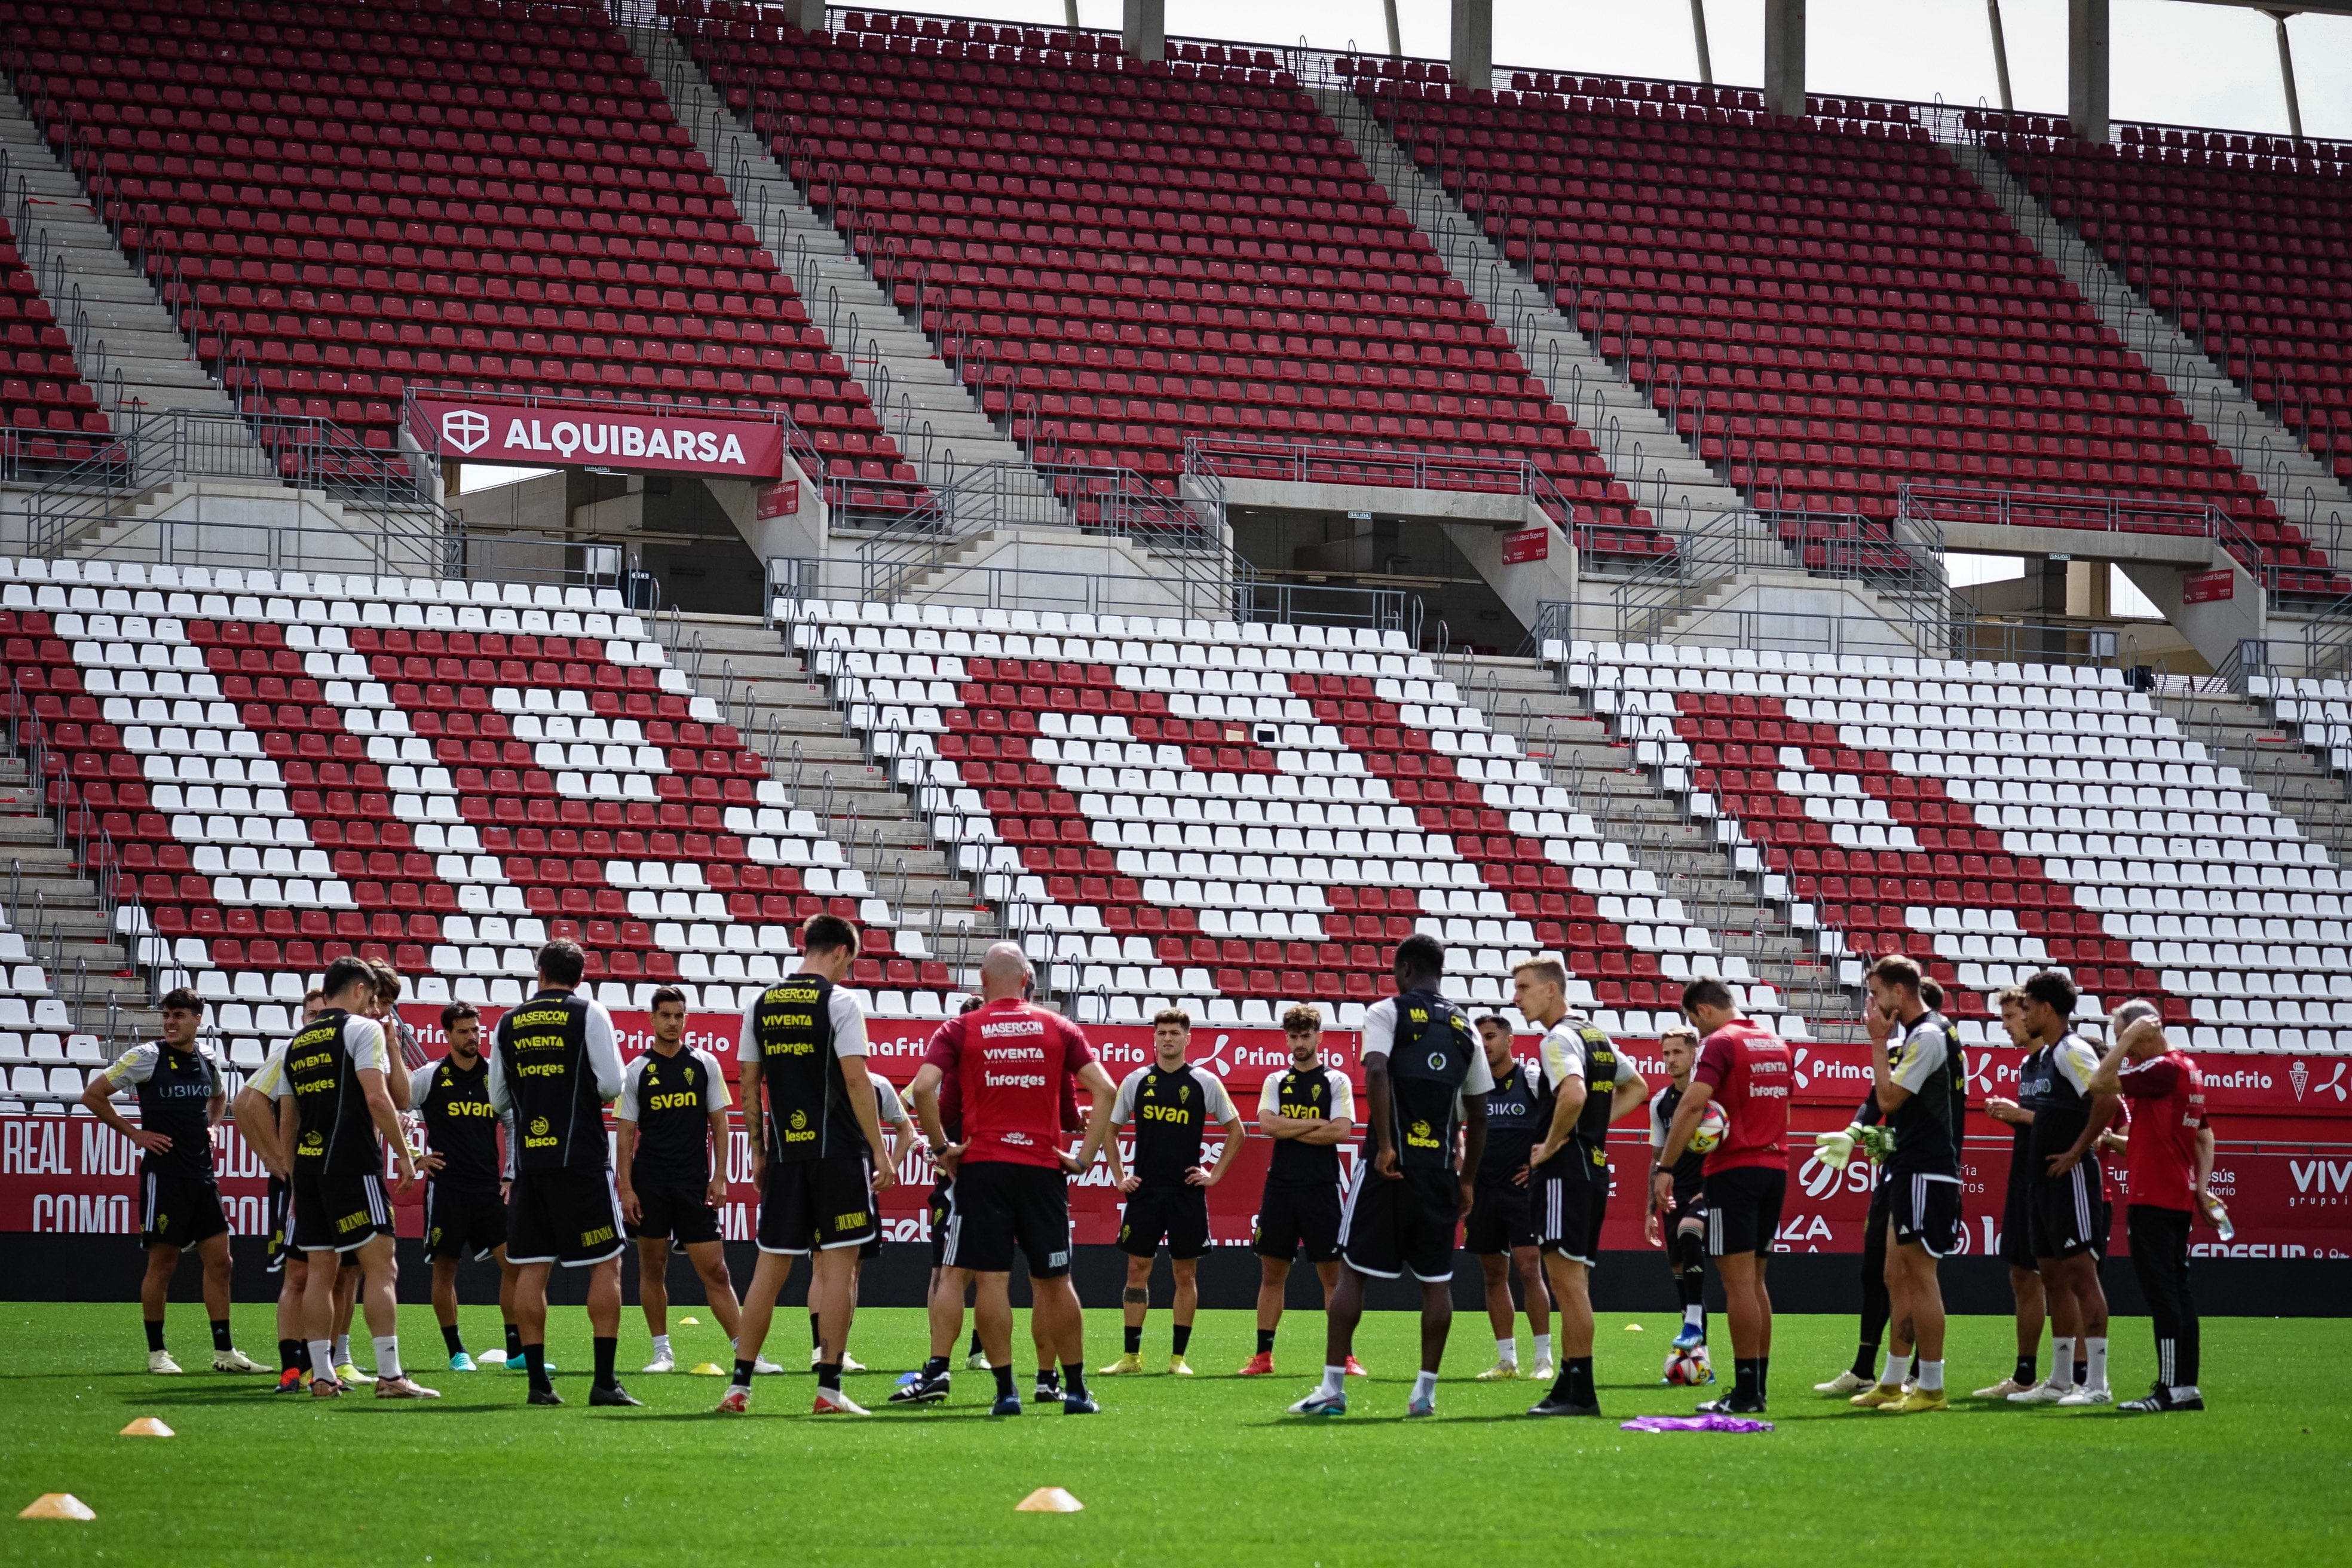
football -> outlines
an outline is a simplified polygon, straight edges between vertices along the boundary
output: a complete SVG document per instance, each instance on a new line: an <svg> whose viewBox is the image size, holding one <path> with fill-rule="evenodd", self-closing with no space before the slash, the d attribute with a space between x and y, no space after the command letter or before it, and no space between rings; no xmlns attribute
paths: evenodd
<svg viewBox="0 0 2352 1568"><path fill-rule="evenodd" d="M1691 1137L1688 1147L1690 1152L1703 1154L1713 1152L1720 1143L1727 1131L1727 1118L1720 1104L1711 1100L1703 1110L1696 1128Z"/></svg>
<svg viewBox="0 0 2352 1568"><path fill-rule="evenodd" d="M1688 1386L1712 1383L1714 1378L1706 1346L1700 1345L1688 1350L1676 1349L1669 1352L1664 1363L1663 1381L1669 1385Z"/></svg>

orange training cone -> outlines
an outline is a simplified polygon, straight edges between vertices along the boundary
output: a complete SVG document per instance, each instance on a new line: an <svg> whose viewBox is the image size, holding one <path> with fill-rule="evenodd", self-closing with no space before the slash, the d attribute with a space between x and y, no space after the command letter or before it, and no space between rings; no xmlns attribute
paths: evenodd
<svg viewBox="0 0 2352 1568"><path fill-rule="evenodd" d="M20 1512L17 1517L26 1520L52 1520L83 1521L95 1521L95 1511L69 1493L48 1493L42 1495Z"/></svg>
<svg viewBox="0 0 2352 1568"><path fill-rule="evenodd" d="M174 1430L155 1416L142 1416L132 1421L123 1428L119 1435L130 1436L171 1437L175 1436Z"/></svg>
<svg viewBox="0 0 2352 1568"><path fill-rule="evenodd" d="M1071 1513L1082 1510L1084 1505L1066 1489L1057 1487L1037 1489L1015 1505L1015 1511L1058 1513Z"/></svg>

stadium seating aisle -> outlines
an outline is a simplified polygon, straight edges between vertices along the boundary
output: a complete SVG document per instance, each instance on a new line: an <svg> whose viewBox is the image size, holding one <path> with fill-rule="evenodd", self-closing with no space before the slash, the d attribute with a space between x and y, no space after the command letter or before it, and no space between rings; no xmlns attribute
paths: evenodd
<svg viewBox="0 0 2352 1568"><path fill-rule="evenodd" d="M848 372L602 11L490 0L306 8L143 0L61 7L0 2L23 52L16 82L100 206L196 334L198 354L232 387L278 412L331 418L391 450L405 387L446 386L546 395L625 395L788 411L864 506L904 505L917 482Z"/></svg>
<svg viewBox="0 0 2352 1568"><path fill-rule="evenodd" d="M1607 837L1517 745L1394 632L781 600L773 612L860 731L873 734L964 869L1034 923L1028 942L1087 1017L1139 1023L1169 1000L1190 1000L1215 1025L1271 1026L1287 1001L1317 1001L1346 1026L1391 985L1387 961L1396 941L1418 929L1446 940L1451 986L1465 1003L1502 1006L1512 963L1541 950L1567 956L1577 997L1622 1032L1645 1037L1675 1009L1680 984L1701 973L1724 975L1759 1016L1780 1015L1780 1000L1620 842Z"/></svg>
<svg viewBox="0 0 2352 1568"><path fill-rule="evenodd" d="M700 1005L725 1009L790 965L797 921L829 910L867 928L859 982L880 984L887 963L921 963L929 1011L948 1005L950 978L811 812L801 808L611 591L28 561L0 562L0 628L15 698L49 750L52 800L89 827L93 860L110 855L139 893L116 917L142 962L214 1000L225 1032L269 1034L326 962L346 951L386 958L415 980L417 998L509 1005L525 994L534 945L557 935L582 940L602 999L637 1005L655 984L682 983Z"/></svg>
<svg viewBox="0 0 2352 1568"><path fill-rule="evenodd" d="M696 58L772 139L778 158L908 309L917 303L992 415L1005 416L1040 459L1130 468L1172 493L1188 437L1226 437L1533 461L1568 499L1587 549L1635 559L1666 548L1592 448L1370 175L1352 149L1264 51L1218 49L1222 62L1145 67L1119 56L1115 35L1066 34L849 11L835 33L806 37L754 5L687 0L672 8ZM1478 486L1493 479L1440 474L1427 483Z"/></svg>
<svg viewBox="0 0 2352 1568"><path fill-rule="evenodd" d="M68 338L20 252L16 233L5 217L0 217L0 459L68 462L86 460L111 430L92 389L83 382Z"/></svg>
<svg viewBox="0 0 2352 1568"><path fill-rule="evenodd" d="M1986 145L2163 313L2176 318L2257 402L2270 407L2344 479L2352 480L2352 279L2342 263L2343 216L2352 187L2352 145L2134 125L2120 126L2116 144L2095 146L2034 128L2028 117L1982 112Z"/></svg>
<svg viewBox="0 0 2352 1568"><path fill-rule="evenodd" d="M1841 104L1849 116L1788 122L1740 106L1737 90L1538 76L1486 104L1452 89L1364 77L1356 85L1405 145L1562 304L1611 357L1624 356L1691 440L1760 506L1784 511L1783 536L1820 551L1860 518L1874 529L1891 516L1903 481L2092 497L2125 503L2125 527L2132 501L2218 507L2250 532L2247 565L2273 567L2283 594L2339 595L2352 586L2200 427L1901 105Z"/></svg>
<svg viewBox="0 0 2352 1568"><path fill-rule="evenodd" d="M1850 952L1926 950L1971 1039L1993 1027L1991 994L2045 963L2069 968L2092 1002L2149 995L2206 1050L2352 1051L2352 982L2347 982L2346 887L2327 855L2288 817L2111 669L1682 649L1579 642L1547 651L1662 767L1687 769L1687 785L1758 850L1759 866Z"/></svg>

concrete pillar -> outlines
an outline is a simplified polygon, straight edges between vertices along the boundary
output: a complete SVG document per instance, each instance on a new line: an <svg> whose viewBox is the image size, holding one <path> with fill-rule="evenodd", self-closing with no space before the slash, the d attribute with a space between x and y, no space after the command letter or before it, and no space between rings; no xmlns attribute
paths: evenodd
<svg viewBox="0 0 2352 1568"><path fill-rule="evenodd" d="M1712 85L1714 80L1704 0L1690 0L1695 48L1698 78L1702 83Z"/></svg>
<svg viewBox="0 0 2352 1568"><path fill-rule="evenodd" d="M826 29L826 0L790 0L789 12L789 24L799 27L804 34Z"/></svg>
<svg viewBox="0 0 2352 1568"><path fill-rule="evenodd" d="M2012 111L2014 107L2000 0L1987 0L1989 26L2001 107L2004 112Z"/></svg>
<svg viewBox="0 0 2352 1568"><path fill-rule="evenodd" d="M1765 0L1765 69L1764 100L1767 112L1798 118L1805 113L1806 16L1804 0Z"/></svg>
<svg viewBox="0 0 2352 1568"><path fill-rule="evenodd" d="M2276 46L2279 58L2284 98L2292 138L2300 142L2304 134L2288 25L2291 11L2270 12L2274 24Z"/></svg>
<svg viewBox="0 0 2352 1568"><path fill-rule="evenodd" d="M1493 69L1493 0L1451 0L1452 43L1450 67L1454 82L1465 89L1490 88Z"/></svg>
<svg viewBox="0 0 2352 1568"><path fill-rule="evenodd" d="M2074 137L2101 145L2112 140L2109 120L2109 0L2069 0L2068 116Z"/></svg>
<svg viewBox="0 0 2352 1568"><path fill-rule="evenodd" d="M1166 57L1165 0L1123 0L1122 47L1129 56L1146 62L1165 60Z"/></svg>
<svg viewBox="0 0 2352 1568"><path fill-rule="evenodd" d="M1402 59L1400 21L1398 12L1398 0L1384 0L1384 16L1388 44L1388 58L1399 60Z"/></svg>

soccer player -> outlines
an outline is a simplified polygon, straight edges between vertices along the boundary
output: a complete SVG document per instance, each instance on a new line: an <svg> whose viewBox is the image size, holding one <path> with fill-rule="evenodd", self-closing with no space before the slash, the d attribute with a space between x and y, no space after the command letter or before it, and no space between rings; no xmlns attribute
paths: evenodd
<svg viewBox="0 0 2352 1568"><path fill-rule="evenodd" d="M1735 1359L1735 1385L1731 1395L1697 1406L1705 1414L1754 1415L1767 1409L1772 1322L1765 1268L1777 1235L1787 1181L1786 1137L1793 1061L1785 1043L1739 1013L1725 983L1713 977L1692 981L1684 990L1683 1011L1703 1036L1696 1062L1657 1154L1652 1176L1653 1205L1675 1214L1674 1174L1708 1104L1719 1105L1728 1122L1724 1136L1704 1161L1708 1249L1723 1282Z"/></svg>
<svg viewBox="0 0 2352 1568"><path fill-rule="evenodd" d="M649 996L650 1047L625 1068L615 1113L615 1184L627 1235L635 1241L640 1268L640 1298L654 1348L646 1373L668 1373L676 1366L667 1329L667 1276L673 1243L683 1247L704 1289L709 1305L731 1343L738 1337L740 1311L724 1258L719 1213L726 1199L725 1163L730 1096L724 1070L710 1053L682 1042L688 1014L682 991L663 985Z"/></svg>
<svg viewBox="0 0 2352 1568"><path fill-rule="evenodd" d="M739 1041L739 1074L754 1184L760 1190L759 1258L744 1304L731 1383L718 1409L730 1414L747 1413L751 1377L772 1323L775 1301L797 1258L812 1256L809 1299L820 1314L823 1348L813 1414L867 1415L840 1388L853 1279L859 1248L877 1232L877 1198L895 1182L871 1088L866 1016L845 982L859 951L857 930L842 917L819 914L803 924L802 968L754 998L744 1013Z"/></svg>
<svg viewBox="0 0 2352 1568"><path fill-rule="evenodd" d="M394 1152L398 1192L410 1187L417 1173L394 1098L394 1063L383 1026L368 1015L375 1001L376 976L365 962L346 956L329 965L323 980L326 1007L266 1060L239 1094L239 1126L270 1168L290 1172L294 1245L307 1254L304 1323L315 1397L335 1397L346 1390L332 1359L338 1255L355 1255L362 1276L362 1304L375 1346L378 1398L433 1398L438 1394L406 1377L399 1361L392 1211L381 1181L386 1144ZM292 1149L282 1149L267 1113L271 1099L292 1099L300 1120Z"/></svg>
<svg viewBox="0 0 2352 1568"><path fill-rule="evenodd" d="M1645 1101L1647 1083L1603 1031L1566 1005L1566 966L1555 957L1521 962L1514 970L1515 1001L1522 1015L1545 1030L1538 1055L1538 1121L1544 1133L1529 1155L1534 1198L1532 1213L1552 1298L1561 1320L1561 1358L1554 1386L1528 1414L1538 1416L1600 1415L1592 1373L1593 1327L1589 1274L1597 1262L1611 1181L1605 1144L1607 1127Z"/></svg>
<svg viewBox="0 0 2352 1568"><path fill-rule="evenodd" d="M2049 1380L2007 1396L2011 1402L2084 1406L2113 1403L2107 1374L2107 1309L2097 1268L2105 1250L2109 1219L2096 1149L2118 1106L2116 1095L2090 1091L2099 1055L2072 1029L2072 1013L2079 994L2066 973L2045 969L2023 984L2024 1019L2038 1047L2020 1067L2019 1114L2027 1118L2028 1228L2039 1278L2046 1289L2053 1351ZM2074 1372L2076 1346L2083 1348L2086 1376L2077 1387Z"/></svg>
<svg viewBox="0 0 2352 1568"><path fill-rule="evenodd" d="M1113 1129L1133 1127L1135 1167L1125 1169L1115 1139L1108 1150L1113 1183L1127 1197L1118 1243L1129 1258L1124 1292L1124 1353L1100 1371L1104 1376L1139 1373L1143 1369L1139 1354L1154 1259L1164 1237L1174 1277L1172 1349L1167 1371L1172 1375L1193 1375L1184 1358L1197 1309L1197 1260L1209 1243L1207 1191L1223 1180L1241 1152L1243 1121L1219 1079L1188 1062L1191 1020L1183 1010L1171 1007L1154 1016L1154 1061L1131 1072L1119 1087L1112 1114ZM1209 1121L1217 1122L1225 1138L1214 1167L1203 1167L1201 1155Z"/></svg>
<svg viewBox="0 0 2352 1568"><path fill-rule="evenodd" d="M1421 1284L1421 1366L1406 1407L1408 1417L1433 1415L1435 1384L1452 1316L1450 1284L1457 1225L1475 1196L1470 1177L1484 1161L1485 1100L1494 1086L1485 1053L1466 1016L1441 994L1445 951L1435 937L1418 932L1400 943L1392 959L1396 993L1368 1008L1360 1045L1367 1082L1369 1148L1358 1163L1342 1213L1340 1274L1327 1309L1327 1352L1321 1384L1288 1407L1291 1414L1314 1416L1344 1415L1349 1405L1343 1382L1369 1278L1395 1279L1408 1272ZM1456 1165L1457 1131L1465 1147Z"/></svg>
<svg viewBox="0 0 2352 1568"><path fill-rule="evenodd" d="M892 1168L911 1146L916 1134L913 1121L898 1089L882 1074L867 1069L875 1096L877 1121L887 1129ZM850 1281L849 1316L844 1329L845 1338L853 1327L865 1263L881 1256L882 1240L878 1223L875 1232L858 1249ZM823 1360L822 1315L813 1308L809 1312L812 1342L811 1362L813 1368ZM847 1352L845 1345L841 1361L845 1374L865 1371L866 1367ZM1047 1376L1041 1371L1041 1385Z"/></svg>
<svg viewBox="0 0 2352 1568"><path fill-rule="evenodd" d="M1529 1157L1539 1138L1540 1071L1513 1058L1510 1025L1497 1015L1486 1015L1476 1025L1494 1086L1486 1100L1487 1135L1474 1184L1475 1197L1465 1224L1464 1248L1480 1260L1486 1304L1498 1352L1496 1364L1477 1376L1482 1381L1515 1379L1519 1375L1510 1278L1517 1273L1534 1340L1537 1378L1552 1377L1550 1299L1544 1277L1542 1256L1529 1211Z"/></svg>
<svg viewBox="0 0 2352 1568"><path fill-rule="evenodd" d="M1320 1282L1326 1309L1338 1277L1341 1190L1339 1151L1354 1129L1353 1089L1346 1075L1327 1066L1322 1059L1322 1017L1318 1008L1301 1003L1287 1009L1282 1020L1292 1064L1267 1076L1259 1097L1259 1127L1274 1142L1252 1244L1261 1259L1255 1352L1238 1375L1269 1375L1275 1372L1272 1351L1284 1308L1287 1279L1297 1254L1303 1248ZM1350 1375L1367 1375L1351 1355L1346 1366Z"/></svg>
<svg viewBox="0 0 2352 1568"><path fill-rule="evenodd" d="M1891 1352L1879 1384L1850 1400L1856 1407L1909 1415L1949 1408L1943 1378L1945 1313L1936 1266L1958 1246L1960 1180L1958 1132L1954 1115L1955 1084L1962 1073L1945 1020L1920 997L1921 971L1916 962L1900 953L1881 957L1866 975L1865 1024L1873 1047L1874 1098L1895 1141L1880 1172L1889 1190L1887 1281L1898 1344L1909 1344L1918 1356L1916 1385L1906 1394L1899 1375L1900 1360Z"/></svg>
<svg viewBox="0 0 2352 1568"><path fill-rule="evenodd" d="M2201 1077L2194 1061L2169 1043L2154 1004L2136 999L2118 1007L2110 1022L2110 1046L2089 1081L2093 1093L2118 1095L2135 1103L2127 1156L2126 1233L2134 1270L2149 1306L2157 1349L2158 1374L2147 1396L2118 1404L2117 1410L2134 1415L2203 1410L2200 1386L2200 1322L2189 1276L2188 1237L2199 1206L2210 1213L2216 1204L2209 1184L2213 1160L2213 1132L2205 1117Z"/></svg>
<svg viewBox="0 0 2352 1568"><path fill-rule="evenodd" d="M1674 1343L1677 1350L1703 1349L1707 1343L1704 1286L1705 1232L1704 1154L1687 1152L1671 1166L1674 1233L1669 1258L1685 1318ZM1651 1099L1649 1140L1654 1151L1661 1148L1690 1081L1698 1047L1697 1031L1685 1025L1674 1025L1660 1032L1660 1053L1670 1080ZM1644 1219L1645 1237L1652 1247L1664 1245L1664 1224L1667 1213L1652 1196Z"/></svg>
<svg viewBox="0 0 2352 1568"><path fill-rule="evenodd" d="M548 1278L554 1266L589 1269L586 1295L594 1358L590 1404L600 1406L639 1406L615 1377L625 1228L603 1122L604 1107L620 1096L625 1078L611 1016L601 1005L574 994L586 968L583 949L566 938L544 943L536 955L537 985L533 996L506 1013L495 1031L488 1084L491 1104L513 1130L515 1143L509 1220L509 1258L517 1266L516 1309L531 1405L561 1405L547 1372L545 1354Z"/></svg>
<svg viewBox="0 0 2352 1568"><path fill-rule="evenodd" d="M961 1330L964 1290L976 1283L975 1311L996 1384L992 1415L1019 1415L1011 1361L1010 1268L1016 1242L1028 1263L1033 1294L1033 1332L1053 1343L1064 1373L1062 1406L1066 1415L1093 1414L1100 1408L1085 1387L1082 1311L1071 1283L1067 1177L1087 1171L1108 1140L1116 1090L1077 1026L1024 999L1033 976L1030 963L1017 944L1001 942L985 952L981 967L982 1006L947 1023L935 1035L909 1089L933 1156L952 1176L942 1275L930 1300L931 1354L917 1382L893 1393L894 1403L936 1403L949 1394L949 1354ZM1072 1079L1090 1095L1091 1112L1077 1157L1062 1152L1064 1083ZM942 1085L953 1079L962 1140L950 1144L943 1132Z"/></svg>
<svg viewBox="0 0 2352 1568"><path fill-rule="evenodd" d="M428 1151L417 1163L427 1175L424 1246L432 1261L432 1300L453 1373L478 1370L459 1333L457 1276L461 1260L495 1258L500 1270L499 1302L502 1318L513 1336L516 1269L506 1257L506 1211L499 1119L488 1100L487 1061L480 1053L481 1019L472 1004L456 1003L444 1008L441 1020L449 1055L412 1077L411 1106L424 1118ZM519 1355L520 1337L511 1337L507 1350Z"/></svg>
<svg viewBox="0 0 2352 1568"><path fill-rule="evenodd" d="M291 1245L290 1186L285 1174L273 1169L267 1179L266 1200L270 1233L266 1269L281 1278L277 1310L280 1372L275 1393L301 1393L306 1382L308 1353L304 1338L302 1304L307 1282L307 1264L303 1255ZM280 1148L292 1149L299 1126L299 1115L292 1100L260 1101L259 1110ZM309 1024L325 1008L324 992L314 985L304 995L302 1023ZM250 1142L255 1140L244 1124L242 1094L230 1109ZM350 1273L356 1289L357 1270Z"/></svg>
<svg viewBox="0 0 2352 1568"><path fill-rule="evenodd" d="M164 1320L171 1282L184 1248L194 1247L204 1267L203 1295L212 1327L214 1371L237 1373L262 1371L232 1344L230 1317L232 1266L227 1222L218 1191L211 1137L226 1106L223 1079L210 1050L198 1037L205 1006L192 990L179 987L163 997L160 1039L127 1049L85 1087L81 1106L141 1152L142 1241L148 1258L141 1289L150 1373L177 1374L182 1369L164 1347ZM110 1103L115 1093L127 1089L137 1095L141 1122L134 1128Z"/></svg>
<svg viewBox="0 0 2352 1568"><path fill-rule="evenodd" d="M2008 1269L2015 1307L2018 1358L2011 1374L1999 1383L1973 1392L1976 1398L2003 1399L2036 1387L2039 1342L2048 1313L2049 1298L2033 1254L2030 1217L2033 1116L2014 1099L1988 1095L1984 1106L1990 1118L2011 1128L2013 1142L2004 1195L2000 1254ZM1999 994L2000 1021L2012 1044L2027 1053L2020 1069L2021 1083L2042 1043L2026 1018L2026 994L2021 986L2009 986Z"/></svg>

